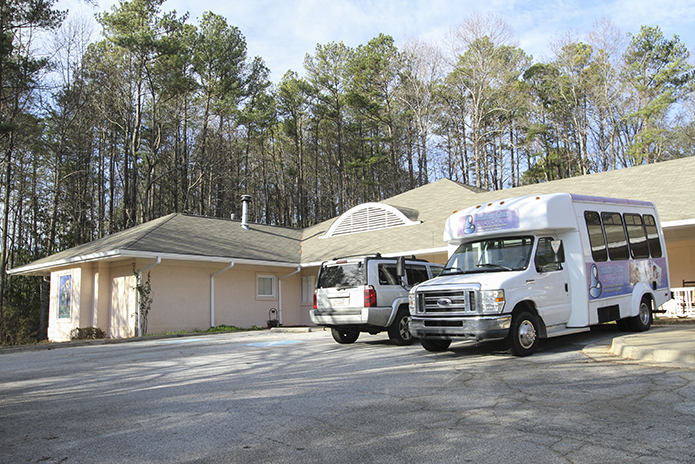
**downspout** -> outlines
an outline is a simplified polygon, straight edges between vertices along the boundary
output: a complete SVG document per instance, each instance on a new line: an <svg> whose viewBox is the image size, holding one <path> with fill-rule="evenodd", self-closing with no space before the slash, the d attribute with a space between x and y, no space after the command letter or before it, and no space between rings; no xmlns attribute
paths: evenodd
<svg viewBox="0 0 695 464"><path fill-rule="evenodd" d="M137 295L137 336L140 337L142 336L142 322L141 317L142 317L140 305L141 301L140 292L138 292ZM161 257L157 257L157 261L153 263L138 271L138 280L137 285L140 285L142 281L142 276L143 272L148 270L153 267L161 263Z"/></svg>
<svg viewBox="0 0 695 464"><path fill-rule="evenodd" d="M228 270L236 264L232 261L229 266L217 272L210 277L210 326L211 328L215 326L215 318L214 297L214 277Z"/></svg>
<svg viewBox="0 0 695 464"><path fill-rule="evenodd" d="M301 271L301 267L299 265L295 271L279 279L278 300L278 324L282 326L282 280L296 274Z"/></svg>

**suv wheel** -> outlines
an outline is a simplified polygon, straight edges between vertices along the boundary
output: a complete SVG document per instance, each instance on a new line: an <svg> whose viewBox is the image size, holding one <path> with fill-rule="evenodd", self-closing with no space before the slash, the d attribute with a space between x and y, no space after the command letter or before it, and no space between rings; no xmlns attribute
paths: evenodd
<svg viewBox="0 0 695 464"><path fill-rule="evenodd" d="M400 346L409 345L413 343L415 339L409 331L409 321L410 317L407 311L401 309L397 314L396 318L388 329L388 334L391 341L393 343Z"/></svg>
<svg viewBox="0 0 695 464"><path fill-rule="evenodd" d="M333 337L335 341L341 344L348 344L353 343L357 340L359 336L359 332L348 331L335 328L332 328L331 331Z"/></svg>

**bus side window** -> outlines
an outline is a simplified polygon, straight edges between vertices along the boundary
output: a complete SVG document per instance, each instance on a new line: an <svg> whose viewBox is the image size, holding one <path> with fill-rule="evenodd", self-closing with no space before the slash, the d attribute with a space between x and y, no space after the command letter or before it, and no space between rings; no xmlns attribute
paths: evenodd
<svg viewBox="0 0 695 464"><path fill-rule="evenodd" d="M647 239L644 228L642 218L639 214L624 213L624 217L630 249L631 255L633 259L645 258L649 258L649 248L647 243Z"/></svg>
<svg viewBox="0 0 695 464"><path fill-rule="evenodd" d="M625 260L629 259L629 252L625 230L623 226L622 216L618 213L602 212L601 216L604 227L608 249L608 253L610 260Z"/></svg>
<svg viewBox="0 0 695 464"><path fill-rule="evenodd" d="M656 224L655 219L652 215L644 215L644 220L648 243L650 252L651 252L651 257L656 258L662 257L662 251L658 231Z"/></svg>
<svg viewBox="0 0 695 464"><path fill-rule="evenodd" d="M607 261L607 250L601 222L599 214L593 211L585 211L584 215L587 227L593 260L596 262L600 262Z"/></svg>

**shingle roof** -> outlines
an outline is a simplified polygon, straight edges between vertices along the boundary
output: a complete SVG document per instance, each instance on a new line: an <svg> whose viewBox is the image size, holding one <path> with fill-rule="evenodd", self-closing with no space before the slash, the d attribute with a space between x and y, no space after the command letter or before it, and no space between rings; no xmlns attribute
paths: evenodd
<svg viewBox="0 0 695 464"><path fill-rule="evenodd" d="M442 237L444 222L453 211L458 210L474 202L477 194L475 189L447 179L443 179L382 201L399 209L406 208L411 210L411 219L422 221L419 224L327 238L321 238L336 219L323 222L305 230L302 243L302 263L313 263L332 258L377 253L390 254L445 247Z"/></svg>
<svg viewBox="0 0 695 464"><path fill-rule="evenodd" d="M11 270L11 273L37 272L72 263L122 257L142 257L157 254L173 259L182 259L208 261L239 260L297 265L299 263L301 234L301 230L255 224L251 224L248 231L242 228L239 221L193 216L185 214L172 214L125 230L92 242L75 247Z"/></svg>
<svg viewBox="0 0 695 464"><path fill-rule="evenodd" d="M556 193L563 192L588 195L651 201L655 203L662 222L695 219L695 157L687 157L669 161L576 177L518 187L511 189L480 193L476 204L506 198L541 193Z"/></svg>
<svg viewBox="0 0 695 464"><path fill-rule="evenodd" d="M238 221L172 214L11 270L13 274L41 271L69 263L116 257L163 255L176 258L212 261L229 259L280 265L315 263L338 256L364 255L379 252L386 254L409 253L426 250L443 250L446 246L442 238L445 221L452 212L481 203L522 195L562 192L653 201L656 205L662 222L689 220L695 219L695 156L671 161L489 192L484 191L446 179L440 180L387 199L382 202L407 212L408 218L421 222L413 225L320 239L338 217L303 230L251 224L249 230L244 230Z"/></svg>

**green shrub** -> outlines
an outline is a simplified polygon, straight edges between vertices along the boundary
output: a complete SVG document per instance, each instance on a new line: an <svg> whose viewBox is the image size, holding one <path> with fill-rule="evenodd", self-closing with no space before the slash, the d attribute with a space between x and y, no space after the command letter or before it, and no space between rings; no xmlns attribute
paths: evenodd
<svg viewBox="0 0 695 464"><path fill-rule="evenodd" d="M106 338L106 334L101 328L95 327L86 327L84 328L74 328L71 330L69 335L71 340L89 340L102 339Z"/></svg>

